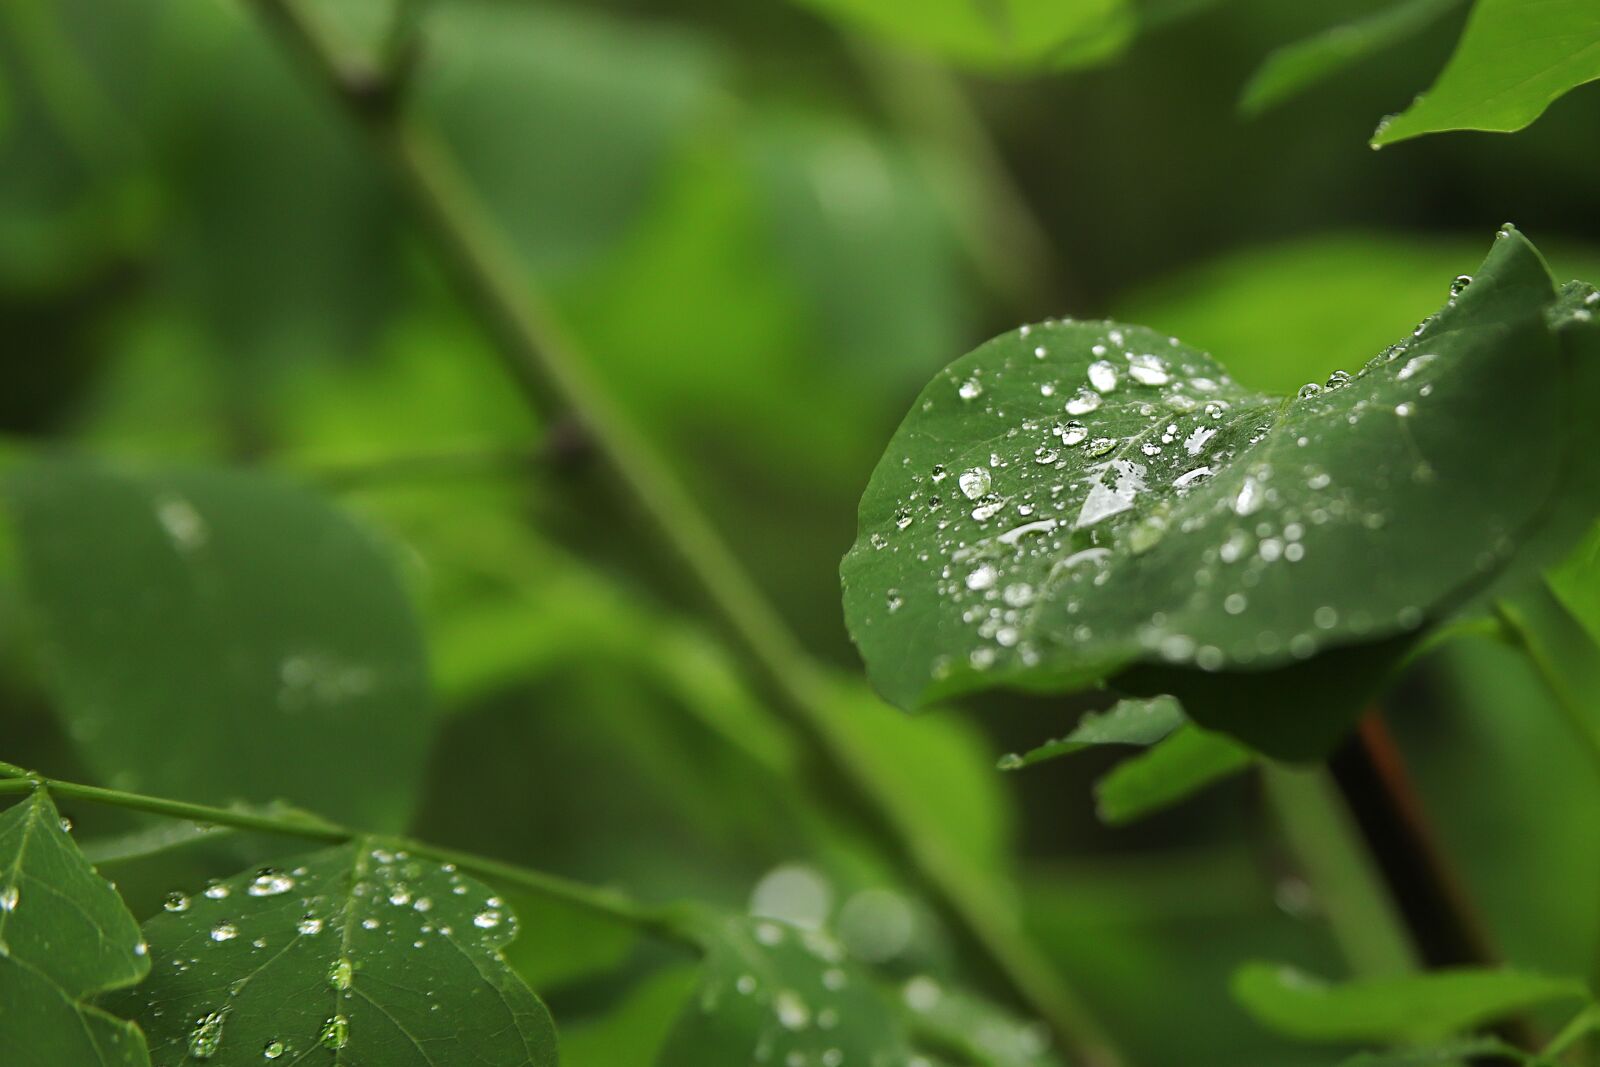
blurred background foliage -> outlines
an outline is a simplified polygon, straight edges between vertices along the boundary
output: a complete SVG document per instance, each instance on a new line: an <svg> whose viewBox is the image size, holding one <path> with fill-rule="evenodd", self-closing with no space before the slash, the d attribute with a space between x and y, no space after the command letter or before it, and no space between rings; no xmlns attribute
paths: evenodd
<svg viewBox="0 0 1600 1067"><path fill-rule="evenodd" d="M856 669L838 612L836 560L853 538L855 500L890 431L932 372L995 332L1051 315L1122 316L1210 348L1246 382L1280 391L1361 362L1432 310L1508 218L1548 250L1558 277L1600 277L1600 215L1594 211L1600 93L1574 92L1516 139L1455 133L1370 152L1366 137L1441 67L1465 15L1460 11L1256 119L1236 108L1248 75L1271 49L1382 5L1225 0L1106 5L1041 72L996 73L1004 59L960 22L966 4L882 4L885 20L914 15L925 51L903 52L841 0L791 6L730 0L439 0L426 6L410 104L435 123L602 379L669 455L808 646L845 676ZM425 784L398 805L421 836L640 892L831 913L855 948L903 974L949 972L957 963L940 925L850 824L808 800L802 754L698 615L698 604L636 515L596 478L580 432L530 416L408 219L404 202L359 135L233 1L10 0L0 12L0 330L8 354L0 420L11 453L66 446L144 464L242 464L311 486L394 544L424 626L434 682ZM1095 823L1089 781L1108 764L1097 756L1002 778L993 759L1061 731L1090 700L981 699L912 721L841 680L842 717L873 740L888 778L978 866L1000 872L999 891L1131 1056L1150 1064L1326 1064L1338 1053L1278 1043L1227 1000L1227 974L1240 959L1266 955L1334 975L1343 964L1251 778L1233 780L1186 807L1113 832ZM1600 780L1569 743L1544 687L1513 654L1475 640L1422 661L1396 696L1391 712L1439 822L1506 954L1524 966L1586 974L1600 939L1600 854L1592 840ZM593 919L528 900L515 962L563 1020L565 1056L578 1067L641 1062L691 988L681 960ZM70 776L85 758L51 707L6 567L5 758ZM140 910L211 869L208 855L261 856L262 843L235 838L110 869ZM320 763L284 760L276 791L242 799L329 805ZM1551 605L1537 620L1576 679L1598 676L1594 651ZM390 12L366 0L325 6L355 46L379 38ZM359 744L343 751L351 775L384 775ZM85 810L82 825L109 833L143 824ZM958 73L934 53L961 41Z"/></svg>

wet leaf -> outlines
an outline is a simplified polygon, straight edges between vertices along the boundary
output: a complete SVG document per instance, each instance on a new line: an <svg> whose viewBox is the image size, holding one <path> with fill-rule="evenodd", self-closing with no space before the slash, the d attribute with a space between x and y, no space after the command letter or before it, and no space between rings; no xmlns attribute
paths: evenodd
<svg viewBox="0 0 1600 1067"><path fill-rule="evenodd" d="M150 980L124 997L124 1004L146 1029L155 1067L176 1067L198 1058L220 1067L263 1063L425 1065L470 1063L484 1067L552 1067L557 1061L553 1023L543 1005L507 966L500 953L516 934L516 918L486 887L448 868L366 840L286 861L281 868L239 875L192 893L175 894L145 928L154 967Z"/></svg>
<svg viewBox="0 0 1600 1067"><path fill-rule="evenodd" d="M67 832L49 796L41 788L0 816L0 1009L0 1044L7 1064L23 1067L147 1067L150 1062L139 1027L88 1002L96 995L138 983L150 971L150 961L137 924L114 889L95 873Z"/></svg>
<svg viewBox="0 0 1600 1067"><path fill-rule="evenodd" d="M335 818L382 829L399 828L410 815L432 729L429 691L420 633L394 565L372 536L318 498L278 480L246 473L198 470L137 473L73 460L38 460L14 469L6 485L27 601L59 712L90 767L112 784L207 802L268 801L284 795Z"/></svg>
<svg viewBox="0 0 1600 1067"><path fill-rule="evenodd" d="M1351 374L1337 372L1288 399L1243 390L1207 355L1149 329L1101 322L1052 322L1003 335L952 364L921 395L875 471L861 504L859 538L841 565L847 620L879 691L903 706L994 685L1057 692L1109 677L1136 663L1255 673L1287 668L1329 649L1404 637L1494 572L1540 518L1555 488L1566 431L1562 423L1565 368L1543 314L1555 291L1537 251L1508 227L1477 275L1414 333ZM1292 712L1257 704L1238 708L1247 718ZM1356 559L1371 574L1351 581ZM1186 694L1168 685L1139 691Z"/></svg>
<svg viewBox="0 0 1600 1067"><path fill-rule="evenodd" d="M958 988L947 988L929 975L915 975L900 986L900 1001L917 1048L947 1054L953 1062L978 1064L984 1067L1060 1067L1062 1060L1050 1049L1049 1028L1017 1018L998 1006Z"/></svg>
<svg viewBox="0 0 1600 1067"><path fill-rule="evenodd" d="M1018 755L1004 757L998 762L1001 770L1013 770L1077 752L1089 747L1108 744L1148 746L1157 743L1184 724L1183 708L1171 696L1158 696L1149 699L1129 698L1121 700L1107 711L1087 713L1072 732Z"/></svg>
<svg viewBox="0 0 1600 1067"><path fill-rule="evenodd" d="M1257 962L1244 965L1235 973L1232 984L1235 999L1262 1024L1281 1033L1305 1040L1423 1040L1445 1036L1545 1003L1588 998L1582 981L1508 969L1460 969L1332 984L1289 966Z"/></svg>
<svg viewBox="0 0 1600 1067"><path fill-rule="evenodd" d="M1529 125L1555 100L1577 86L1600 78L1600 8L1590 0L1546 0L1532 4L1516 0L1477 0L1453 56L1433 86L1402 113L1382 121L1371 140L1376 147L1432 132L1465 129L1511 132Z"/></svg>
<svg viewBox="0 0 1600 1067"><path fill-rule="evenodd" d="M843 949L830 935L769 920L731 917L702 921L706 954L698 993L689 1002L656 1061L657 1067L702 1067L707 1064L766 1063L802 1063L833 1067L854 1064L906 1067L910 1049L897 1017L871 980L847 961Z"/></svg>

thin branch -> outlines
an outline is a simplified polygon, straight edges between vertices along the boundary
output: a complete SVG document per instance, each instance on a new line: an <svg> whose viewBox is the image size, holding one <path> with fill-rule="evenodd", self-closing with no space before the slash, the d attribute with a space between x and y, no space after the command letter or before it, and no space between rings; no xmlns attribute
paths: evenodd
<svg viewBox="0 0 1600 1067"><path fill-rule="evenodd" d="M649 908L614 890L589 885L544 872L469 853L435 846L415 839L377 835L345 827L306 813L275 815L241 809L212 806L93 786L29 773L24 777L0 779L0 796L26 794L45 787L51 795L202 824L338 844L371 837L389 841L419 857L450 864L497 883L568 904L692 947L699 947L676 923L673 909Z"/></svg>
<svg viewBox="0 0 1600 1067"><path fill-rule="evenodd" d="M629 418L591 377L585 362L534 291L527 274L448 153L416 122L401 116L394 94L373 90L369 72L351 72L300 7L287 0L253 0L262 17L335 93L388 159L417 216L465 298L498 343L496 349L529 403L540 411L558 399L585 429L597 452L702 593L731 640L824 761L822 767L867 816L887 847L905 857L936 903L995 965L1016 992L1047 1020L1082 1059L1093 1067L1113 1067L1123 1061L1082 1005L1023 934L993 912L989 898L941 843L929 839L881 795L873 754L832 727L830 683L739 563L669 466Z"/></svg>

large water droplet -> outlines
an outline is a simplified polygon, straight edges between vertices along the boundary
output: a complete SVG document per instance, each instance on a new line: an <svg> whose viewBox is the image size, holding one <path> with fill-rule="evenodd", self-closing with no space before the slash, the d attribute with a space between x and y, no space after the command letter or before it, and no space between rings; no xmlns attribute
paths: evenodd
<svg viewBox="0 0 1600 1067"><path fill-rule="evenodd" d="M1093 388L1101 393L1109 393L1116 389L1118 378L1118 371L1113 364L1105 360L1098 360L1091 364L1088 370L1088 379Z"/></svg>
<svg viewBox="0 0 1600 1067"><path fill-rule="evenodd" d="M966 470L959 476L958 483L963 494L970 500L976 500L989 491L992 483L992 478L988 469L981 467L973 467Z"/></svg>
<svg viewBox="0 0 1600 1067"><path fill-rule="evenodd" d="M197 1020L188 1040L188 1053L191 1058L199 1060L209 1059L217 1053L222 1043L225 1014L221 1012L211 1012Z"/></svg>
<svg viewBox="0 0 1600 1067"><path fill-rule="evenodd" d="M327 1019L318 1037L319 1043L325 1048L338 1051L343 1049L349 1044L349 1021L343 1014L337 1014Z"/></svg>

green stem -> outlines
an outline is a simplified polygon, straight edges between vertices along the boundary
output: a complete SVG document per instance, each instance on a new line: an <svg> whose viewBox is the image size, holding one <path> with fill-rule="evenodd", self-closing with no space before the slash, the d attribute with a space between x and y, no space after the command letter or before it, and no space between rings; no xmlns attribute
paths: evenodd
<svg viewBox="0 0 1600 1067"><path fill-rule="evenodd" d="M1564 682L1554 661L1515 608L1504 602L1496 602L1494 611L1504 633L1514 647L1522 652L1551 696L1555 705L1580 742L1580 746L1600 773L1600 723L1595 722Z"/></svg>
<svg viewBox="0 0 1600 1067"><path fill-rule="evenodd" d="M307 814L276 816L109 789L23 772L26 776L0 779L0 796L25 794L42 787L57 797L105 805L165 817L339 845L368 837L379 837L424 858L450 864L504 886L550 898L698 949L700 943L690 937L675 918L676 909L647 907L614 890L591 886L551 874L411 839L368 834Z"/></svg>
<svg viewBox="0 0 1600 1067"><path fill-rule="evenodd" d="M304 9L285 0L254 0L255 8L347 106L389 160L419 220L466 299L495 339L506 368L533 407L543 410L552 397L562 401L589 436L598 458L610 469L702 593L727 634L847 792L868 815L887 846L903 854L937 903L996 965L1015 990L1093 1067L1114 1067L1123 1061L1080 1003L1022 932L993 914L990 899L949 859L947 850L918 831L879 793L874 753L852 742L831 724L828 681L731 552L669 466L613 399L591 378L586 364L531 286L527 274L447 152L418 123L402 119L390 88L372 84L371 72L352 71L305 16Z"/></svg>
<svg viewBox="0 0 1600 1067"><path fill-rule="evenodd" d="M1314 888L1332 933L1355 977L1378 977L1413 972L1417 967L1416 955L1402 921L1326 769L1293 769L1269 763L1263 766L1263 780L1267 796L1286 839L1308 881Z"/></svg>

